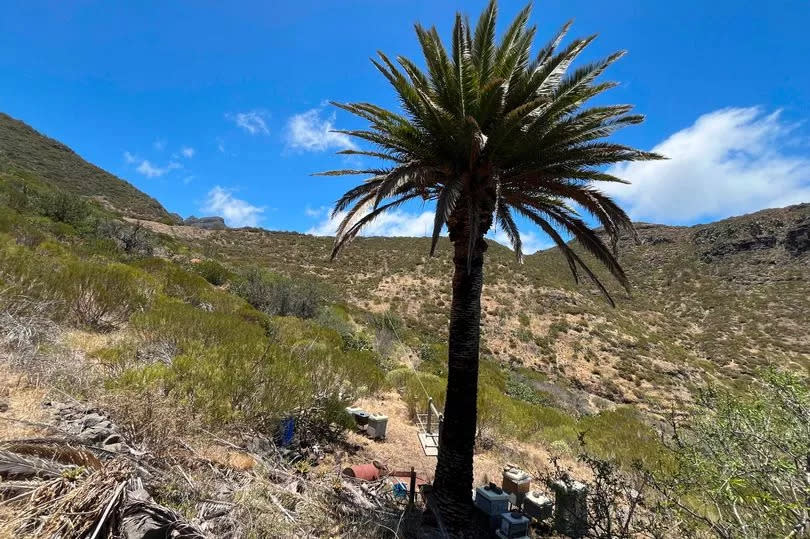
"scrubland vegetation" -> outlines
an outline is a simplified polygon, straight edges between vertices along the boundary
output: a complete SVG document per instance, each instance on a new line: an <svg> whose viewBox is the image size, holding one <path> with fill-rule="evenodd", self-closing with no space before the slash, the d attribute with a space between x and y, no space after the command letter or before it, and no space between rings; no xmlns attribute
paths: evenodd
<svg viewBox="0 0 810 539"><path fill-rule="evenodd" d="M393 257L376 259L392 239L364 239L341 266L313 265L298 272L304 259L318 260L326 241L301 235L245 231L246 242L232 242L235 230L207 234L197 243L159 234L103 205L22 173L0 173L0 350L7 364L72 396L101 403L114 415L129 439L168 454L179 434L200 428L220 433L247 431L275 437L280 419L295 417L312 443L342 439L349 422L343 408L362 397L396 390L413 415L424 410L426 390L441 409L447 373L447 347L443 339L447 293L428 284L449 268L446 256L424 260L413 256L423 240L397 239ZM807 457L810 445L806 341L785 338L783 331L806 302L804 280L782 280L796 271L792 266L767 270L780 278L751 284L751 293L732 307L727 297L747 271L740 260L708 270L688 260L675 270L665 265L638 280L645 291L668 281L667 295L643 294L622 300L626 307L611 314L563 279L555 282L558 261L545 252L530 258L522 278L493 246L494 269L486 276L494 300L486 305L485 325L499 326L499 333L486 333L481 365L477 451L498 455L508 447L544 447L553 458L551 467L533 472L540 478L572 477L588 481L594 494L592 522L594 537L663 536L771 537L800 534L807 521ZM598 410L579 409L566 398L594 388L564 369L563 352L589 368L582 377L595 376L611 403ZM691 396L679 408L643 407L625 402L625 379L644 400L647 388L685 386ZM390 285L395 294L386 296L384 277L362 268L389 266L393 274L410 271L415 259L418 282ZM172 482L156 492L159 501L186 512L194 495ZM254 512L276 511L274 503L257 492L240 502ZM628 253L631 268L656 255L649 245ZM661 302L682 313L666 320L657 314ZM703 311L701 331L690 330L687 318ZM726 318L734 318L743 332L733 340ZM539 312L554 308L558 313L541 321ZM727 366L729 355L739 354L739 363ZM257 247L252 258L243 243Z"/></svg>

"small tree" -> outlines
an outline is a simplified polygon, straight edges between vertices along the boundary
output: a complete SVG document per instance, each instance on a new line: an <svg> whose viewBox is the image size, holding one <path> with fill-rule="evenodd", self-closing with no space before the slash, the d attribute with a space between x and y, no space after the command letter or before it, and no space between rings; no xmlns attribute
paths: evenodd
<svg viewBox="0 0 810 539"><path fill-rule="evenodd" d="M810 533L810 379L795 374L770 370L766 372L743 393L714 389L702 393L692 419L685 422L673 421L672 449L677 465L674 473L656 476L655 485L683 521L683 532L688 535L703 527L721 538L802 537Z"/></svg>
<svg viewBox="0 0 810 539"><path fill-rule="evenodd" d="M88 216L90 211L89 206L84 199L76 195L62 191L55 191L44 196L41 201L41 213L46 216L56 221L62 222L74 225L81 223Z"/></svg>
<svg viewBox="0 0 810 539"><path fill-rule="evenodd" d="M316 283L308 279L291 279L270 273L259 268L251 268L243 274L242 278L235 288L236 293L257 309L271 316L296 316L300 318L312 318L317 314L324 301L324 290Z"/></svg>

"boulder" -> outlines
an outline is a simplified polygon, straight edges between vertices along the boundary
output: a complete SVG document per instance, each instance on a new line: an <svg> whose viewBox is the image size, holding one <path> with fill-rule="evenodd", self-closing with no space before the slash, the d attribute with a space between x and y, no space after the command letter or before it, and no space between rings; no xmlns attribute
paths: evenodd
<svg viewBox="0 0 810 539"><path fill-rule="evenodd" d="M787 231L784 242L785 247L788 252L795 256L810 251L810 217L796 224Z"/></svg>

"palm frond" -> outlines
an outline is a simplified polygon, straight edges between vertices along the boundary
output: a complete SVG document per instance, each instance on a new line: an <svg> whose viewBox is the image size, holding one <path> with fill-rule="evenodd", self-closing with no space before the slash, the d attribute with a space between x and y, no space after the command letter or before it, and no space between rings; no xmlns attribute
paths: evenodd
<svg viewBox="0 0 810 539"><path fill-rule="evenodd" d="M660 159L661 155L605 140L620 129L643 122L644 116L632 113L631 105L601 105L585 108L584 104L617 84L597 80L624 52L620 51L595 62L570 70L595 35L562 43L572 24L566 23L532 58L531 51L536 29L529 25L531 3L522 9L496 41L497 2L490 0L473 29L465 15L457 14L446 49L435 27L414 26L424 60L423 67L401 55L394 62L381 51L371 62L391 84L402 108L394 112L367 102L334 105L368 122L367 129L335 130L374 148L352 148L339 153L380 159L390 164L390 168L371 167L330 171L322 175L367 174L369 179L346 192L336 203L333 216L342 215L332 257L383 212L418 198L436 203L430 253L434 254L441 231L447 225L452 241L465 250L469 267L473 249L494 223L502 228L520 260L523 245L516 215L533 223L552 239L563 254L576 281L580 271L588 275L612 304L609 293L577 252L564 239L568 234L627 288L629 282L614 253L574 210L579 207L591 215L614 241L621 233L635 234L629 217L613 200L595 187L601 182L625 182L604 168L621 162Z"/></svg>

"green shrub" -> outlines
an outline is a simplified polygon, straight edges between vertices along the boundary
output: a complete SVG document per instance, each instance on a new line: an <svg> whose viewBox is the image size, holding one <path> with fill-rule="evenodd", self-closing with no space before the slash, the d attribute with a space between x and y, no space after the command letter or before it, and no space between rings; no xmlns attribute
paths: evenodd
<svg viewBox="0 0 810 539"><path fill-rule="evenodd" d="M109 219L101 219L95 226L94 234L99 238L109 240L115 243L124 253L144 256L148 256L152 254L156 241L154 235L139 222L131 223Z"/></svg>
<svg viewBox="0 0 810 539"><path fill-rule="evenodd" d="M157 298L151 310L136 314L132 319L133 326L141 331L148 340L166 342L182 347L194 342L198 342L213 346L223 342L236 342L243 346L260 349L267 344L265 332L261 326L246 321L237 314L205 311L166 296Z"/></svg>
<svg viewBox="0 0 810 539"><path fill-rule="evenodd" d="M430 344L423 344L419 351L419 357L421 361L418 367L420 371L428 372L437 376L443 377L447 377L448 346L444 343L432 343Z"/></svg>
<svg viewBox="0 0 810 539"><path fill-rule="evenodd" d="M154 292L154 283L145 275L134 268L123 264L69 260L54 275L50 284L66 302L75 321L80 325L100 330L111 329L127 321L133 312L143 309L149 302Z"/></svg>
<svg viewBox="0 0 810 539"><path fill-rule="evenodd" d="M211 421L249 421L252 425L272 429L275 421L291 413L321 426L340 420L343 408L359 396L376 391L384 384L384 377L372 353L344 349L341 336L336 332L309 321L287 317L270 319L270 331L238 314L204 311L170 298L160 298L151 311L140 313L133 318L133 323L148 341L171 342L179 352L159 381L170 393L202 413ZM145 378L137 373L129 373L121 379L130 384Z"/></svg>
<svg viewBox="0 0 810 539"><path fill-rule="evenodd" d="M75 225L80 223L86 219L90 213L90 208L88 203L82 198L76 195L62 191L57 190L52 192L44 194L40 200L40 212L47 217L56 221Z"/></svg>
<svg viewBox="0 0 810 539"><path fill-rule="evenodd" d="M216 286L220 286L226 283L229 277L230 273L226 268L217 262L212 260L206 260L195 265L195 270L208 282Z"/></svg>
<svg viewBox="0 0 810 539"><path fill-rule="evenodd" d="M244 273L235 288L236 293L257 309L271 316L296 316L302 318L312 318L318 313L325 300L325 294L323 288L310 279L291 279L276 275L259 268L251 268Z"/></svg>

